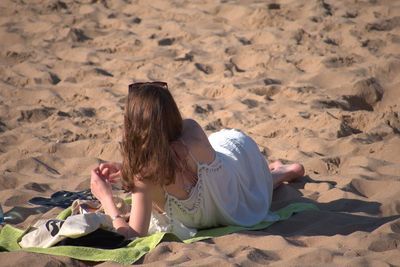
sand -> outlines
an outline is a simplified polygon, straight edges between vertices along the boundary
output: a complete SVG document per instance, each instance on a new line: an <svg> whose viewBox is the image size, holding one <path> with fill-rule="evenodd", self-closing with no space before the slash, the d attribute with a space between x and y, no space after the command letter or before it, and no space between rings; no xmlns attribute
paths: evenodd
<svg viewBox="0 0 400 267"><path fill-rule="evenodd" d="M254 138L268 160L296 161L305 164L306 176L294 183L282 185L274 193L273 210L298 201L315 203L321 211L304 212L262 231L238 233L188 245L175 242L163 242L139 262L149 266L183 265L188 266L376 266L400 266L400 89L400 2L392 0L345 0L341 1L301 0L260 1L254 0L188 1L74 0L57 1L43 0L1 0L0 6L0 202L5 212L17 212L24 216L11 220L13 225L24 228L41 218L54 216L60 210L39 208L26 203L34 196L48 196L59 190L77 190L89 188L89 170L101 161L117 161L121 159L118 143L121 137L124 104L128 84L134 81L160 80L167 81L184 117L196 119L209 134L225 127L242 129ZM88 264L67 258L18 252L0 254L0 266L84 266ZM110 261L97 266L119 266Z"/></svg>

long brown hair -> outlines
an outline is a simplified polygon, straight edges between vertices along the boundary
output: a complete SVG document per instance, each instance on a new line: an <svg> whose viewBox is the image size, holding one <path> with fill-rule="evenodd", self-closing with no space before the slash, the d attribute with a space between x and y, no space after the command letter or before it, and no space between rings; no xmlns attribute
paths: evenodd
<svg viewBox="0 0 400 267"><path fill-rule="evenodd" d="M124 124L124 131L122 143L122 154L123 158L122 171L122 182L124 189L132 191L134 187L134 180L137 179L149 181L156 184L165 185L174 182L175 172L179 165L169 143L177 140L182 135L182 118L179 110L172 96L167 87L166 83L155 82L153 83L139 83L130 85L125 109Z"/></svg>

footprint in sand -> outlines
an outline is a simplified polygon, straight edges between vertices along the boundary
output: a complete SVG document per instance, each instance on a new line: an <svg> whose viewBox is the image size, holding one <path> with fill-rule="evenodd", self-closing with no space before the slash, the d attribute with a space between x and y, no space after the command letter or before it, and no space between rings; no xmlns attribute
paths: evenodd
<svg viewBox="0 0 400 267"><path fill-rule="evenodd" d="M360 110L373 111L376 104L378 102L382 99L384 92L383 88L378 81L378 80L372 77L372 78L365 79L358 81L351 86L348 91L351 94L342 96L337 100L317 100L313 102L312 107L319 108L338 108L347 111L353 111Z"/></svg>
<svg viewBox="0 0 400 267"><path fill-rule="evenodd" d="M362 58L360 56L356 55L352 55L348 56L337 56L329 57L321 62L328 68L336 68L349 67L357 63L358 63L362 62Z"/></svg>
<svg viewBox="0 0 400 267"><path fill-rule="evenodd" d="M103 69L99 68L94 68L95 73L105 76L112 77L114 77L113 74Z"/></svg>
<svg viewBox="0 0 400 267"><path fill-rule="evenodd" d="M88 107L82 107L77 110L73 110L73 115L77 117L94 117L96 114L96 109Z"/></svg>
<svg viewBox="0 0 400 267"><path fill-rule="evenodd" d="M30 182L24 185L25 190L26 189L38 192L45 192L49 190L50 190L50 186L48 184L42 183Z"/></svg>
<svg viewBox="0 0 400 267"><path fill-rule="evenodd" d="M389 19L379 20L372 23L368 23L365 28L366 28L367 31L389 31L394 29L400 26L400 16L397 16Z"/></svg>
<svg viewBox="0 0 400 267"><path fill-rule="evenodd" d="M193 104L194 111L195 113L200 114L207 114L214 111L212 105L208 104L204 105L200 105L196 104L194 106Z"/></svg>
<svg viewBox="0 0 400 267"><path fill-rule="evenodd" d="M279 10L281 8L280 4L276 3L269 3L271 4L267 4L269 5L267 6L269 10Z"/></svg>
<svg viewBox="0 0 400 267"><path fill-rule="evenodd" d="M244 37L239 37L237 38L239 42L243 45L250 45L252 44L251 40L248 39Z"/></svg>
<svg viewBox="0 0 400 267"><path fill-rule="evenodd" d="M341 17L352 19L350 18L354 18L358 17L358 11L356 10L347 10L345 14Z"/></svg>
<svg viewBox="0 0 400 267"><path fill-rule="evenodd" d="M142 19L138 17L134 16L136 17L134 17L129 21L133 24L140 24L142 21Z"/></svg>
<svg viewBox="0 0 400 267"><path fill-rule="evenodd" d="M382 40L378 39L367 39L361 42L361 47L367 48L369 52L375 55L377 55L380 51L380 50L386 46L386 42Z"/></svg>
<svg viewBox="0 0 400 267"><path fill-rule="evenodd" d="M373 77L372 76L371 78L360 80L353 84L352 89L351 87L352 95L353 95L358 97L367 104L371 106L373 106L382 99L384 92L384 90L378 80Z"/></svg>
<svg viewBox="0 0 400 267"><path fill-rule="evenodd" d="M47 10L48 9L52 11L57 11L68 10L68 6L65 2L61 1L56 1L52 3L51 3L47 6Z"/></svg>
<svg viewBox="0 0 400 267"><path fill-rule="evenodd" d="M208 75L208 74L212 74L213 73L213 69L211 65L204 64L200 63L196 63L194 64L196 68L197 69L202 72Z"/></svg>
<svg viewBox="0 0 400 267"><path fill-rule="evenodd" d="M30 51L24 52L23 51L19 52L11 50L10 50L6 52L5 56L11 60L13 60L16 64L16 62L20 63L32 58L34 58L37 56L35 52L34 51Z"/></svg>
<svg viewBox="0 0 400 267"><path fill-rule="evenodd" d="M205 126L205 130L210 131L217 131L222 129L223 127L223 125L221 119L216 119L218 120L215 120L209 123Z"/></svg>
<svg viewBox="0 0 400 267"><path fill-rule="evenodd" d="M230 74L225 75L225 77L232 77L234 74L234 72L238 72L239 73L244 72L246 71L240 68L231 60L227 63L225 63L225 71L229 73Z"/></svg>
<svg viewBox="0 0 400 267"><path fill-rule="evenodd" d="M68 39L74 42L83 42L93 39L89 37L88 37L82 29L75 28L71 28L67 36L67 40Z"/></svg>
<svg viewBox="0 0 400 267"><path fill-rule="evenodd" d="M322 158L322 162L323 160L325 162L328 173L334 173L332 174L338 173L340 167L341 161L340 157L330 157L326 158Z"/></svg>
<svg viewBox="0 0 400 267"><path fill-rule="evenodd" d="M77 134L67 129L62 129L60 133L52 134L54 135L49 136L51 139L56 140L56 143L69 143L74 142L78 140L82 140L87 138L85 136L81 134ZM54 149L56 149L55 147Z"/></svg>
<svg viewBox="0 0 400 267"><path fill-rule="evenodd" d="M324 15L327 16L332 16L333 14L332 10L332 6L324 1L325 0L320 0L318 3L324 12Z"/></svg>
<svg viewBox="0 0 400 267"><path fill-rule="evenodd" d="M276 261L280 259L280 257L275 253L271 251L266 250L262 250L260 249L247 246L241 246L234 251L228 254L228 257L232 258L241 259L246 259L245 262L246 262L250 265L254 264L259 265L257 264L265 265L274 261Z"/></svg>
<svg viewBox="0 0 400 267"><path fill-rule="evenodd" d="M17 120L17 121L24 122L37 122L42 121L46 119L56 112L56 109L51 107L47 107L43 106L44 107L27 110L22 110L20 116Z"/></svg>
<svg viewBox="0 0 400 267"><path fill-rule="evenodd" d="M237 51L234 52L236 52L229 61L238 69L242 72L248 71L254 69L258 66L262 65L269 61L270 57L268 53L261 53L252 49L246 49L244 48Z"/></svg>
<svg viewBox="0 0 400 267"><path fill-rule="evenodd" d="M245 99L240 102L244 104L250 109L254 108L258 106L258 101L251 99Z"/></svg>
<svg viewBox="0 0 400 267"><path fill-rule="evenodd" d="M311 85L302 85L304 86L289 87L289 88L297 93L302 94L313 94L317 92L317 88Z"/></svg>
<svg viewBox="0 0 400 267"><path fill-rule="evenodd" d="M159 39L158 44L160 46L170 46L174 44L175 40L175 38L164 38L160 40Z"/></svg>
<svg viewBox="0 0 400 267"><path fill-rule="evenodd" d="M267 99L268 99L277 94L280 90L280 86L272 85L270 86L260 87L250 88L249 91L259 96L263 96Z"/></svg>
<svg viewBox="0 0 400 267"><path fill-rule="evenodd" d="M337 138L340 138L350 136L350 135L362 133L362 131L349 125L346 121L342 121L340 124L339 129L337 132Z"/></svg>
<svg viewBox="0 0 400 267"><path fill-rule="evenodd" d="M324 43L335 46L339 46L338 40L337 42L335 39L334 39L327 37L329 38L325 38L324 41L323 39Z"/></svg>
<svg viewBox="0 0 400 267"><path fill-rule="evenodd" d="M227 87L222 87L218 88L208 88L204 90L203 95L203 96L211 98L224 98L227 96L231 96L235 94L237 90L233 89L235 88Z"/></svg>
<svg viewBox="0 0 400 267"><path fill-rule="evenodd" d="M44 73L43 73L38 77L33 78L34 83L37 85L48 84L57 85L61 80L58 75L52 72L46 72Z"/></svg>

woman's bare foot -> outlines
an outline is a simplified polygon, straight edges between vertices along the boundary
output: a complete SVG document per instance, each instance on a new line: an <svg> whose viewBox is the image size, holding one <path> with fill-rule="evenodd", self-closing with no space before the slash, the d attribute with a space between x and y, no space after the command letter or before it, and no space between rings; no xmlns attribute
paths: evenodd
<svg viewBox="0 0 400 267"><path fill-rule="evenodd" d="M276 161L274 162L269 165L271 172L273 180L274 189L284 182L289 182L294 180L303 176L305 172L303 165L299 164L300 163L288 164L284 164L280 161Z"/></svg>
<svg viewBox="0 0 400 267"><path fill-rule="evenodd" d="M269 167L270 171L272 171L276 168L283 165L283 163L281 161L277 160L273 162L271 162L269 163Z"/></svg>

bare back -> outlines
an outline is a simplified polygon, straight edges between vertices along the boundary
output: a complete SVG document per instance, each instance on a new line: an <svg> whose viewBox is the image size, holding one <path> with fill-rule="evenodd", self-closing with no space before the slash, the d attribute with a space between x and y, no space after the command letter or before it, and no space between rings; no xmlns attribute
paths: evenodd
<svg viewBox="0 0 400 267"><path fill-rule="evenodd" d="M189 192L185 188L188 183L194 186L197 181L197 163L210 163L214 160L215 152L210 143L207 136L199 124L195 121L191 119L185 119L183 122L183 128L182 135L179 140L175 141L171 145L186 166L187 172L177 172L175 178L175 182L169 185L162 187L156 189L153 195L153 199L156 205L162 210L165 204L165 195L164 190L169 194L174 196L179 199L187 199L189 196ZM191 177L195 176L196 180L194 182Z"/></svg>

